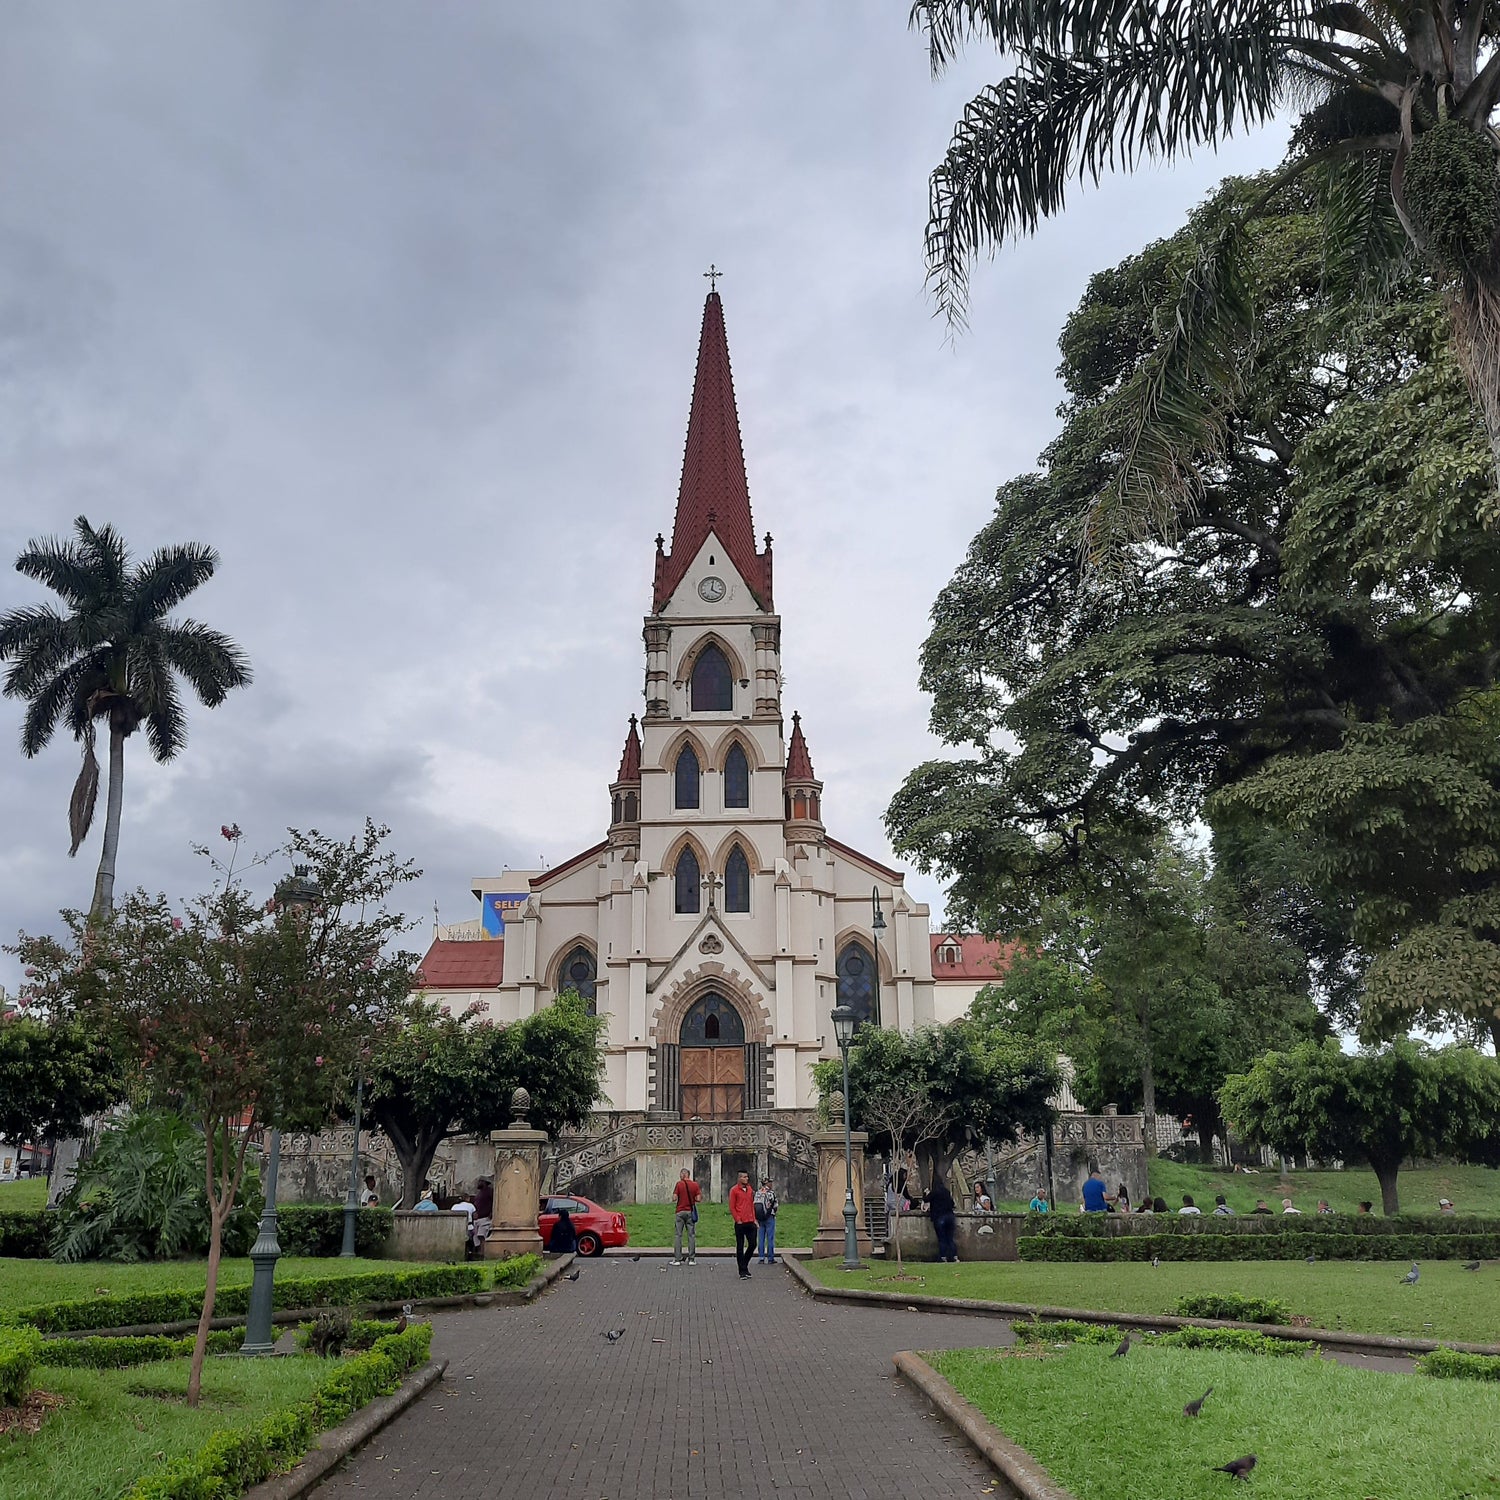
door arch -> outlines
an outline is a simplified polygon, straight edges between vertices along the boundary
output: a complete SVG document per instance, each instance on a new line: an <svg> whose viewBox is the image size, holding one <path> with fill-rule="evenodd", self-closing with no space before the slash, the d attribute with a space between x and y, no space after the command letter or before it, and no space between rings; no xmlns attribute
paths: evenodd
<svg viewBox="0 0 1500 1500"><path fill-rule="evenodd" d="M733 1002L712 989L701 996L686 1012L679 1030L680 1112L684 1119L735 1120L743 1118L745 1108L747 1047L744 1020Z"/></svg>

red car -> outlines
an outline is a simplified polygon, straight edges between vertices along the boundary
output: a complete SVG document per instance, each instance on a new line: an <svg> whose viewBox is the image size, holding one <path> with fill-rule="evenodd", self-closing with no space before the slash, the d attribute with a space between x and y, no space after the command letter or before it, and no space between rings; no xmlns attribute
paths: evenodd
<svg viewBox="0 0 1500 1500"><path fill-rule="evenodd" d="M561 1210L568 1211L577 1236L578 1254L585 1257L600 1256L606 1248L616 1248L628 1245L628 1233L624 1215L604 1208L583 1197L558 1195L540 1199L538 1229L545 1248L550 1242L551 1233Z"/></svg>

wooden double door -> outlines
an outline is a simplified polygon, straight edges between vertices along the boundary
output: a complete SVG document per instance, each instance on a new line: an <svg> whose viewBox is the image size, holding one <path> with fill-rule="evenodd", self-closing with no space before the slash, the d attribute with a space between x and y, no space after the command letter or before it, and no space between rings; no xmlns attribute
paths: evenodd
<svg viewBox="0 0 1500 1500"><path fill-rule="evenodd" d="M684 1119L723 1120L740 1120L744 1115L746 1086L745 1049L743 1045L695 1046L683 1045L680 1052L680 1082L681 1114Z"/></svg>

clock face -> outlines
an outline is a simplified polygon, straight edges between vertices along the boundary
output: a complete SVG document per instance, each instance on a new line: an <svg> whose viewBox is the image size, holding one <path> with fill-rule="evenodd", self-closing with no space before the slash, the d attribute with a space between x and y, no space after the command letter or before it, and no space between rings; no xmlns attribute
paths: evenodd
<svg viewBox="0 0 1500 1500"><path fill-rule="evenodd" d="M715 576L707 576L700 582L698 589L700 596L704 601L712 603L723 599L726 592L726 586L723 580Z"/></svg>

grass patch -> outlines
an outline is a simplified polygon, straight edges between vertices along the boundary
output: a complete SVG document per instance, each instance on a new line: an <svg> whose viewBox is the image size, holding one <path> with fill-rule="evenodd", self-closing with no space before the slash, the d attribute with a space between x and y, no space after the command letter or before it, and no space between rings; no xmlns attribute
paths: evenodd
<svg viewBox="0 0 1500 1500"><path fill-rule="evenodd" d="M113 1500L140 1476L160 1470L173 1460L192 1456L219 1432L239 1430L276 1411L308 1398L330 1371L326 1361L307 1357L257 1360L211 1359L205 1365L202 1406L195 1412L184 1405L189 1362L185 1359L152 1366L148 1378L138 1369L100 1370L45 1368L37 1372L37 1386L64 1398L65 1405L50 1416L38 1434L0 1445L0 1494L11 1500ZM166 1399L131 1393L146 1384L165 1393Z"/></svg>
<svg viewBox="0 0 1500 1500"><path fill-rule="evenodd" d="M0 1182L0 1213L24 1211L46 1208L47 1185L45 1178L38 1177L9 1182Z"/></svg>
<svg viewBox="0 0 1500 1500"><path fill-rule="evenodd" d="M671 1203L615 1204L612 1209L625 1215L632 1248L671 1246L673 1242L675 1210ZM811 1247L817 1229L818 1213L816 1204L782 1202L777 1215L777 1249L806 1249ZM701 1203L696 1243L701 1247L714 1248L734 1247L734 1230L727 1204Z"/></svg>
<svg viewBox="0 0 1500 1500"><path fill-rule="evenodd" d="M1216 1194L1222 1193L1239 1214L1249 1213L1261 1197L1279 1214L1283 1197L1291 1197L1302 1213L1313 1214L1319 1198L1326 1199L1334 1212L1355 1214L1360 1201L1372 1201L1376 1215L1381 1213L1381 1194L1374 1173L1361 1167L1335 1171L1293 1171L1284 1186L1276 1168L1263 1169L1258 1175L1228 1172L1223 1169L1156 1158L1150 1164L1151 1189L1175 1212L1184 1194L1190 1194L1206 1213L1212 1208ZM1500 1215L1500 1171L1478 1166L1439 1166L1401 1171L1397 1184L1402 1209L1409 1213L1437 1213L1439 1198L1450 1198L1461 1216Z"/></svg>
<svg viewBox="0 0 1500 1500"><path fill-rule="evenodd" d="M1400 1286L1401 1266L1382 1262L1321 1262L1309 1268L1299 1262L1164 1262L1158 1267L1134 1263L967 1262L956 1265L909 1263L908 1269L926 1278L921 1286L904 1288L930 1295L1121 1312L1172 1314L1180 1297L1209 1293L1275 1298L1310 1320L1313 1327L1483 1343L1500 1343L1500 1265L1489 1263L1478 1273L1465 1272L1457 1262L1424 1263L1419 1286ZM880 1271L843 1272L831 1258L805 1262L812 1275L829 1286L882 1290L875 1279Z"/></svg>
<svg viewBox="0 0 1500 1500"><path fill-rule="evenodd" d="M1500 1467L1500 1430L1494 1393L1473 1381L1423 1381L1310 1359L1268 1359L1242 1354L1137 1345L1126 1359L1113 1360L1103 1346L1075 1344L1061 1351L960 1350L927 1356L933 1365L1010 1437L1031 1452L1079 1500L1190 1500L1233 1493L1232 1481L1212 1468L1252 1451L1260 1459L1247 1490L1262 1500L1452 1500L1458 1496L1494 1495ZM1181 1408L1211 1385L1214 1389L1197 1420L1184 1418Z"/></svg>

